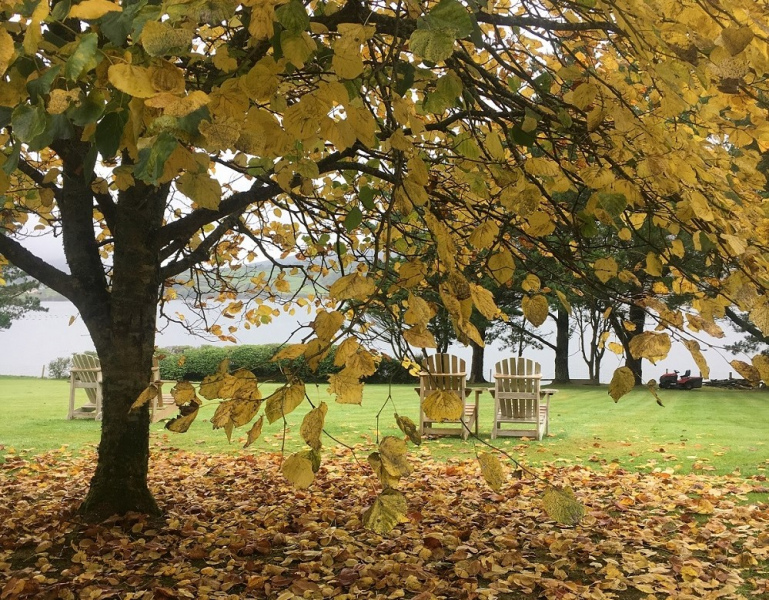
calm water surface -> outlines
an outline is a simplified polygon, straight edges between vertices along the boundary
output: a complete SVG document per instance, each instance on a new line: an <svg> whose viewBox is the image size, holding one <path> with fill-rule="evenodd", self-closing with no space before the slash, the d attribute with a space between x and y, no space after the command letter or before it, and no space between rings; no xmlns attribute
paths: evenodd
<svg viewBox="0 0 769 600"><path fill-rule="evenodd" d="M58 357L94 349L87 330L71 302L43 302L48 312L32 313L13 323L11 328L0 332L0 374L40 376L44 366ZM235 335L239 343L248 344L281 343L287 340L301 324L308 324L314 318L301 309L294 316L283 312L269 324L247 330L241 328ZM199 346L205 344L227 346L233 343L207 339L192 335L179 324L169 323L158 333L157 344L160 348L175 345ZM666 368L698 371L687 350L681 344L674 344L669 357L660 365L644 364L644 378L659 378ZM711 365L711 378L726 378L729 371L734 371L727 363L732 357L723 352L708 349L706 356ZM526 355L541 363L545 379L552 378L554 354L550 349L529 351ZM570 368L572 378L588 378L587 369L577 348L577 340L573 338ZM496 361L513 354L510 350L492 344L486 351L484 371L488 373ZM607 351L602 366L602 381L608 382L614 369L621 364L619 358ZM165 311L169 314L189 314L181 301L170 302ZM469 361L471 353L468 348L457 346L450 350ZM223 328L230 324L225 322Z"/></svg>

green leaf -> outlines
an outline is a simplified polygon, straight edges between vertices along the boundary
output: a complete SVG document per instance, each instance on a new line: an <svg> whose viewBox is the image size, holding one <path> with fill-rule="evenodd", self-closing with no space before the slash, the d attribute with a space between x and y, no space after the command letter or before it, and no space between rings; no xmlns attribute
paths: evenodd
<svg viewBox="0 0 769 600"><path fill-rule="evenodd" d="M441 0L428 14L424 19L424 23L431 29L454 29L456 32L456 39L467 37L473 33L475 26L475 21L473 17L458 0Z"/></svg>
<svg viewBox="0 0 769 600"><path fill-rule="evenodd" d="M22 142L30 142L36 137L40 135L46 130L47 122L47 114L42 104L31 105L27 104L21 104L12 112L11 122L14 134L17 139Z"/></svg>
<svg viewBox="0 0 769 600"><path fill-rule="evenodd" d="M104 112L105 108L105 103L104 98L101 92L94 90L83 100L79 106L71 108L66 113L74 125L79 126L85 126L97 122Z"/></svg>
<svg viewBox="0 0 769 600"><path fill-rule="evenodd" d="M352 231L358 227L361 223L363 218L363 214L359 207L355 206L354 205L347 215L344 220L344 225L348 233Z"/></svg>
<svg viewBox="0 0 769 600"><path fill-rule="evenodd" d="M427 95L424 103L424 107L427 111L439 114L456 105L457 99L461 96L463 89L463 85L461 79L453 72L438 79L435 91Z"/></svg>
<svg viewBox="0 0 769 600"><path fill-rule="evenodd" d="M47 95L50 91L53 82L58 75L61 69L61 65L56 65L46 70L40 77L27 82L27 90L32 100L36 100L40 97Z"/></svg>
<svg viewBox="0 0 769 600"><path fill-rule="evenodd" d="M512 130L512 139L516 144L528 147L534 145L536 138L534 134L529 132L525 132L520 126L515 126Z"/></svg>
<svg viewBox="0 0 769 600"><path fill-rule="evenodd" d="M415 424L409 417L401 416L395 413L395 419L398 426L405 435L416 445L421 445L421 435Z"/></svg>
<svg viewBox="0 0 769 600"><path fill-rule="evenodd" d="M375 210L374 196L375 198L375 190L369 186L365 186L359 190L359 199L362 205L368 210Z"/></svg>
<svg viewBox="0 0 769 600"><path fill-rule="evenodd" d="M80 42L75 50L68 59L65 65L65 76L69 81L73 81L77 80L84 70L89 70L95 67L98 62L95 60L98 47L98 35L95 33L90 33L82 36Z"/></svg>
<svg viewBox="0 0 769 600"><path fill-rule="evenodd" d="M61 139L71 139L75 134L74 128L68 118L62 113L57 115L47 115L46 122L46 128L44 132L29 142L28 147L29 151L38 151L49 146L54 140Z"/></svg>
<svg viewBox="0 0 769 600"><path fill-rule="evenodd" d="M98 152L105 158L110 158L116 155L118 151L124 128L128 120L129 115L128 111L120 111L107 114L97 125L95 135L95 142Z"/></svg>
<svg viewBox="0 0 769 600"><path fill-rule="evenodd" d="M150 148L145 148L139 152L139 160L135 167L134 176L148 183L155 185L163 172L165 163L178 144L177 140L168 133L163 132L156 139Z"/></svg>
<svg viewBox="0 0 769 600"><path fill-rule="evenodd" d="M446 59L452 55L456 38L454 29L437 29L433 30L417 29L412 34L409 41L410 48L416 55L421 57L430 62L437 63Z"/></svg>
<svg viewBox="0 0 769 600"><path fill-rule="evenodd" d="M297 0L292 1L280 7L275 11L275 15L279 23L288 31L294 33L299 33L307 29L310 24L310 19L303 4Z"/></svg>

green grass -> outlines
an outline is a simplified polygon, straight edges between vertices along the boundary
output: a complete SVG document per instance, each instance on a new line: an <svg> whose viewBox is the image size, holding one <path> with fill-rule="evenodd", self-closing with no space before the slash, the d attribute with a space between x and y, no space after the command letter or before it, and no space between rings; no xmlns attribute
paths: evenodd
<svg viewBox="0 0 769 600"><path fill-rule="evenodd" d="M769 416L769 393L709 389L660 392L665 406L660 408L646 391L637 389L613 404L605 387L563 386L551 402L550 436L541 442L509 438L496 439L493 443L529 466L550 463L565 465L582 464L638 470L665 469L721 474L739 471L745 475L765 474L769 464L766 457L769 452L765 434ZM66 446L72 451L98 443L100 423L87 420L67 421L68 382L28 378L0 377L0 452L36 453ZM338 406L325 393L326 385L307 387L313 402L328 401L327 432L347 445L372 445L376 439L376 414L388 400L388 385L366 386L363 406ZM171 434L160 423L152 425L152 443L159 446L211 452L240 452L247 429L236 430L229 444L222 429L213 432L208 421L216 406L208 404L187 434ZM421 451L441 460L471 458L482 444L453 438L441 438L423 443ZM418 421L418 399L412 385L392 386L392 398L399 413ZM276 451L284 445L282 424L265 425L261 438L245 452ZM289 416L285 447L290 452L302 446L298 430L305 409ZM490 442L492 398L485 392L481 397L480 431L482 440ZM388 404L381 413L379 435L400 435L393 421L394 406ZM323 442L328 449L335 443L326 437ZM265 395L275 386L264 385Z"/></svg>

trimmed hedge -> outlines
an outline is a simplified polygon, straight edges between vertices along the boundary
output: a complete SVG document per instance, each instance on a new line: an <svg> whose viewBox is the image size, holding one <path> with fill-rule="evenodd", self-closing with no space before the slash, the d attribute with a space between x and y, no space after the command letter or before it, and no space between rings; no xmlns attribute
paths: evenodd
<svg viewBox="0 0 769 600"><path fill-rule="evenodd" d="M159 361L161 379L200 381L206 376L217 372L218 366L223 360L229 358L231 371L244 368L250 370L261 381L286 381L280 367L292 367L307 382L325 381L329 375L341 369L333 365L336 347L332 347L328 356L321 361L317 372L311 372L302 358L295 361L282 361L278 363L269 360L282 347L276 343L264 345L242 345L230 347L209 346L193 347L180 346L159 350L159 354L164 357ZM417 380L396 360L386 358L381 360L376 373L365 380L370 383L410 383Z"/></svg>

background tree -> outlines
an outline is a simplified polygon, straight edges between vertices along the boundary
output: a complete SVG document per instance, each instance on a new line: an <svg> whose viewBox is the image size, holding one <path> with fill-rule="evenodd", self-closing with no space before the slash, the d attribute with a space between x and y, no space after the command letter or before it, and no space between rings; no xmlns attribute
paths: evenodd
<svg viewBox="0 0 769 600"><path fill-rule="evenodd" d="M437 293L459 340L484 343L471 318L474 309L489 320L499 315L491 292L466 273L482 251L479 273L505 286L525 264L530 249L579 276L582 294L636 281L639 269L654 280L667 265L673 285L692 290L692 313L686 324L704 327L733 304L769 332L769 306L765 295L767 230L760 194L766 180L757 169L768 126L763 101L769 64L765 33L766 7L747 0L719 6L691 1L539 2L464 4L458 0L418 3L334 2L194 0L159 4L144 0L63 2L4 0L0 3L0 194L0 255L75 303L90 332L104 375L104 416L97 468L82 510L88 517L158 508L147 486L149 412L129 409L148 388L159 304L180 286L214 288L224 319L239 317L257 327L290 299L309 314L304 342L284 348L283 357L302 356L312 368L338 341L347 366L328 380L340 403L360 403L360 379L373 368L377 355L355 344L371 307L411 312L404 338L414 348L435 346L428 325L434 314L422 295ZM667 232L643 262L595 261L589 240L599 223L618 241L641 238L648 223ZM61 237L69 274L45 262L22 244L28 226L48 228ZM724 281L702 281L688 273L681 235L693 237L695 249L729 266ZM256 416L259 392L233 398L217 422L228 431ZM627 349L635 359L663 357L671 341L667 332L637 334ZM523 298L520 310L531 323L542 323L548 311L549 281ZM293 379L265 404L271 418L299 405L302 383ZM261 257L272 267L250 278L249 297L239 297L235 267ZM615 398L627 391L628 375L621 371L611 389ZM234 328L210 321L209 332L231 340ZM313 296L298 298L288 278L301 278ZM197 404L187 403L177 429L194 419ZM623 293L615 301L637 306L636 293ZM667 324L685 326L679 309Z"/></svg>
<svg viewBox="0 0 769 600"><path fill-rule="evenodd" d="M21 317L29 311L46 311L47 309L41 307L39 298L32 294L40 287L38 282L27 277L18 269L6 265L0 268L0 330L11 328L12 321Z"/></svg>

